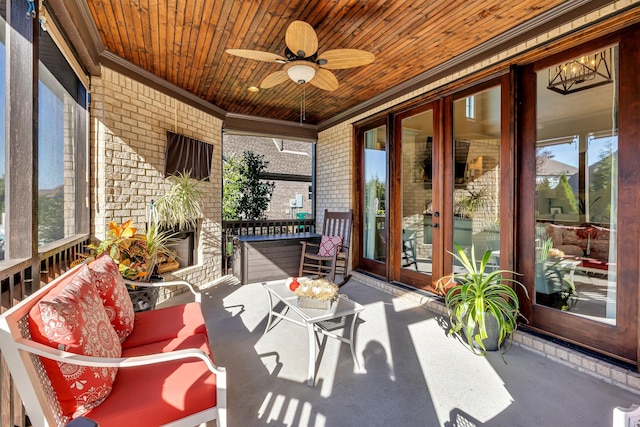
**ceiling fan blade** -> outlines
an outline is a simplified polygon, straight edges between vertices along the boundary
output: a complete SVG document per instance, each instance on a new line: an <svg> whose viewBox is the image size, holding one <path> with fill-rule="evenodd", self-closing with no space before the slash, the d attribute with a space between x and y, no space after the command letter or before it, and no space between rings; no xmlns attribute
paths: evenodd
<svg viewBox="0 0 640 427"><path fill-rule="evenodd" d="M286 61L285 58L279 55L268 52L259 51L255 50L241 49L226 49L226 53L236 56L244 58L262 61L271 62Z"/></svg>
<svg viewBox="0 0 640 427"><path fill-rule="evenodd" d="M325 64L319 65L323 68L328 69L344 69L366 65L372 63L375 59L375 55L367 51L356 49L335 49L324 52L318 57L318 61L327 60Z"/></svg>
<svg viewBox="0 0 640 427"><path fill-rule="evenodd" d="M267 89L282 83L289 80L288 74L284 71L277 71L267 76L260 84L260 88Z"/></svg>
<svg viewBox="0 0 640 427"><path fill-rule="evenodd" d="M293 21L289 26L286 31L285 39L287 47L295 54L303 58L308 57L316 53L318 48L318 41L316 33L311 25L303 21Z"/></svg>
<svg viewBox="0 0 640 427"><path fill-rule="evenodd" d="M339 85L338 81L335 75L330 71L323 69L318 69L314 77L308 82L311 84L321 89L328 91L333 91L337 89Z"/></svg>

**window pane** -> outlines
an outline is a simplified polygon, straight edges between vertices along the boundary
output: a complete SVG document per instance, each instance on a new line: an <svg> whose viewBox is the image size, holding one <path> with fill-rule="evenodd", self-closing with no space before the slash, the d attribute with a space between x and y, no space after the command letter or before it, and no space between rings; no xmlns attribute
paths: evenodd
<svg viewBox="0 0 640 427"><path fill-rule="evenodd" d="M496 87L454 102L454 221L453 241L468 250L473 245L478 259L487 250L492 252L490 263L493 268L499 266L500 218L500 172L501 118L500 87ZM467 113L469 104L474 104L475 119L469 118Z"/></svg>
<svg viewBox="0 0 640 427"><path fill-rule="evenodd" d="M401 257L403 267L430 274L432 270L432 217L433 187L432 173L433 163L433 111L429 110L402 120L402 211L403 243Z"/></svg>
<svg viewBox="0 0 640 427"><path fill-rule="evenodd" d="M86 151L87 137L86 133L87 113L85 109L85 91L79 80L47 33L42 33L40 51L42 60L39 64L38 109L39 122L38 131L38 239L39 247L86 230L87 224L80 224L86 203L78 203L86 200L87 182L86 169Z"/></svg>
<svg viewBox="0 0 640 427"><path fill-rule="evenodd" d="M38 207L39 219L38 236L39 246L64 238L64 175L65 171L64 154L65 145L64 140L64 94L60 93L59 96L51 90L41 81L39 85L39 115L40 119L39 134L39 151L38 194ZM46 68L40 67L41 80L43 75L48 73Z"/></svg>
<svg viewBox="0 0 640 427"><path fill-rule="evenodd" d="M384 262L386 258L386 167L386 126L383 126L370 130L365 133L364 174L365 178L364 201L364 237L363 241L364 257L370 259Z"/></svg>
<svg viewBox="0 0 640 427"><path fill-rule="evenodd" d="M617 67L617 47L613 47L562 63L537 73L536 214L537 223L535 240L536 250L536 303L610 324L615 324L616 292L616 267L617 166L617 80L615 74Z"/></svg>

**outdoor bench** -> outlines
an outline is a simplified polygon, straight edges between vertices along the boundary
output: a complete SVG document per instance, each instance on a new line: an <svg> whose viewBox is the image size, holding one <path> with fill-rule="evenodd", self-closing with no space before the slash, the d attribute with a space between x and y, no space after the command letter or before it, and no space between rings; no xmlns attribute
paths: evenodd
<svg viewBox="0 0 640 427"><path fill-rule="evenodd" d="M144 285L157 286L185 285L195 294L195 302L149 311L134 313L124 282L111 258L103 256L88 264L82 264L71 269L0 316L0 349L17 387L32 425L36 427L63 426L75 418L83 416L97 422L100 427L133 426L194 426L216 419L218 426L226 427L226 372L214 364L205 323L200 307L200 295L188 282L178 281Z"/></svg>

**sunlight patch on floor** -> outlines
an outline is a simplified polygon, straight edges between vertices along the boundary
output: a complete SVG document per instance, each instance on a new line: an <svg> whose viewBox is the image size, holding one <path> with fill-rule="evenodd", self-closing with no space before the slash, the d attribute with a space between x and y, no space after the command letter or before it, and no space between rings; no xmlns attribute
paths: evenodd
<svg viewBox="0 0 640 427"><path fill-rule="evenodd" d="M445 425L460 414L468 414L471 418L483 423L492 419L511 405L513 398L507 391L501 378L484 357L475 355L453 336L447 336L446 332L438 323L437 319L429 319L408 326L428 389L441 425Z"/></svg>
<svg viewBox="0 0 640 427"><path fill-rule="evenodd" d="M414 309L420 305L410 298L402 297L396 297L391 300L394 308L395 313L399 313L408 310Z"/></svg>
<svg viewBox="0 0 640 427"><path fill-rule="evenodd" d="M266 397L259 410L258 417L265 425L299 426L303 427L307 426L322 427L326 426L326 418L321 414L317 413L313 416L313 405L309 402L301 402L297 399L281 395L274 396L270 391Z"/></svg>

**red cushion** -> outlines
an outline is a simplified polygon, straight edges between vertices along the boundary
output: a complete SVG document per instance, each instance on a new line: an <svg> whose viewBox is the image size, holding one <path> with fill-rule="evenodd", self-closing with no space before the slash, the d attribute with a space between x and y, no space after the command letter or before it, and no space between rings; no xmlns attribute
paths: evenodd
<svg viewBox="0 0 640 427"><path fill-rule="evenodd" d="M117 265L105 252L94 261L88 264L93 276L93 281L103 302L105 309L114 328L121 342L123 342L131 333L134 327L134 309L125 284Z"/></svg>
<svg viewBox="0 0 640 427"><path fill-rule="evenodd" d="M194 302L148 311L135 313L135 326L133 332L122 344L123 349L132 348L151 343L165 341L172 338L200 333L206 334L207 332L205 323L199 303Z"/></svg>
<svg viewBox="0 0 640 427"><path fill-rule="evenodd" d="M98 422L101 427L140 426L159 426L191 414L205 410L216 405L216 376L207 369L204 362L199 359L183 359L177 361L132 368L121 368L110 396L104 403L85 415ZM170 349L199 348L208 352L208 339L203 333L191 336L148 345L141 348L126 350L122 355L129 356L146 354L157 351L166 351Z"/></svg>
<svg viewBox="0 0 640 427"><path fill-rule="evenodd" d="M342 236L330 236L322 235L320 245L318 253L319 256L334 256L336 252L338 246L342 244Z"/></svg>
<svg viewBox="0 0 640 427"><path fill-rule="evenodd" d="M587 268L598 269L607 271L610 263L590 258L581 258L582 261L581 266Z"/></svg>
<svg viewBox="0 0 640 427"><path fill-rule="evenodd" d="M63 287L57 286L31 309L29 322L33 340L49 346L74 353L103 357L121 357L121 346L118 337L110 323L100 297L93 283L89 269L86 265ZM94 368L56 362L42 357L43 363L56 394L64 416L79 416L101 403L109 394L118 368Z"/></svg>
<svg viewBox="0 0 640 427"><path fill-rule="evenodd" d="M182 349L196 348L205 351L211 358L212 356L210 350L208 337L206 334L198 333L198 334L182 336L158 342L143 345L127 349L122 350L123 357L130 357L169 352Z"/></svg>

